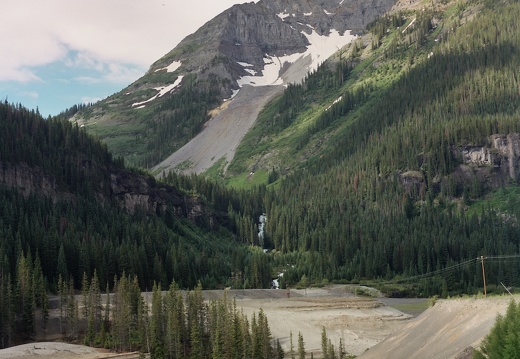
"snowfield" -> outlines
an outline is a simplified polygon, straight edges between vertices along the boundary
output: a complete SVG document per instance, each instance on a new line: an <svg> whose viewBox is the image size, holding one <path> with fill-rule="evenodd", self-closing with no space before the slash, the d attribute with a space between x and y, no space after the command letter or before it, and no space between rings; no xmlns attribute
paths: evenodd
<svg viewBox="0 0 520 359"><path fill-rule="evenodd" d="M278 57L266 54L264 61L265 65L260 76L258 76L249 69L245 69L253 76L244 76L237 81L240 87L246 85L259 86L282 85L286 83L281 76L282 69L287 63L293 64L308 57L312 58L307 70L310 72L315 71L319 65L336 52L356 38L349 30L342 35L337 30L332 30L328 36L319 35L316 31L312 30L310 34L303 32L310 44L304 53L299 53ZM244 67L251 65L238 62Z"/></svg>
<svg viewBox="0 0 520 359"><path fill-rule="evenodd" d="M169 66L155 70L155 72L161 71L166 69L168 73L169 72L173 72L177 70L182 64L182 62L178 61L174 61Z"/></svg>
<svg viewBox="0 0 520 359"><path fill-rule="evenodd" d="M320 35L313 29L310 34L302 32L309 42L307 49L304 53L296 53L289 55L279 57L266 54L264 60L265 66L259 76L255 70L247 68L254 66L244 62L237 62L251 75L241 77L237 82L240 88L245 85L256 86L275 86L286 85L287 81L282 76L282 68L287 64L294 64L309 57L311 61L306 71L298 81L301 81L308 72L315 71L322 62L356 38L349 30L342 34L333 29L329 35ZM159 92L154 96L145 101L133 103L131 106L137 109L143 108L148 103L176 89L182 81L183 77L181 74L174 83L168 86L153 88ZM167 67L156 70L157 71L166 69L169 72L174 72L183 64L179 61L175 61ZM278 14L282 19L291 15L284 13Z"/></svg>
<svg viewBox="0 0 520 359"><path fill-rule="evenodd" d="M141 102L134 103L133 102L132 107L136 107L137 109L145 107L144 105L166 94L171 92L177 88L181 83L184 76L180 75L173 84L166 86L154 88L155 90L159 91L156 95L145 101Z"/></svg>

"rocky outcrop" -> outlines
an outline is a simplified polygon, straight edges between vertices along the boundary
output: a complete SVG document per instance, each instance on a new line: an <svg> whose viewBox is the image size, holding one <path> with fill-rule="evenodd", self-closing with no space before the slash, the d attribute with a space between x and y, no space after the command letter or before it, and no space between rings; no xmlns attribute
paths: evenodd
<svg viewBox="0 0 520 359"><path fill-rule="evenodd" d="M221 223L226 220L225 215L213 212L198 196L186 195L174 187L158 183L153 177L119 169L105 170L109 177L110 189L106 189L104 183L97 183L98 189L95 194L96 200L105 205L112 203L131 214L140 211L149 215L165 215L169 212L179 218L186 218L199 226L214 229ZM31 167L23 163L14 164L0 161L0 185L17 191L26 197L33 194L45 196L54 200L61 199L73 201L77 195L63 186L59 186L54 178L46 174L38 167Z"/></svg>
<svg viewBox="0 0 520 359"><path fill-rule="evenodd" d="M516 133L509 134L495 134L489 137L485 145L475 145L455 146L451 148L452 156L459 159L460 163L449 175L442 177L438 175L432 179L432 183L427 183L435 192L439 192L443 187L450 188L450 193L461 193L465 187L478 185L481 190L496 188L507 185L520 179L520 134ZM407 193L423 193L427 185L424 174L419 171L406 171L398 174L398 180Z"/></svg>
<svg viewBox="0 0 520 359"><path fill-rule="evenodd" d="M459 149L460 155L464 164L476 168L483 168L477 172L488 171L488 184L494 187L505 184L510 181L516 181L520 175L520 133L507 134L509 135L496 134L489 137L487 146L464 146Z"/></svg>
<svg viewBox="0 0 520 359"><path fill-rule="evenodd" d="M38 193L51 198L56 198L60 192L57 187L56 180L52 177L47 175L38 167L34 168L22 163L16 164L0 161L0 183L9 188L14 188L26 197L34 193Z"/></svg>

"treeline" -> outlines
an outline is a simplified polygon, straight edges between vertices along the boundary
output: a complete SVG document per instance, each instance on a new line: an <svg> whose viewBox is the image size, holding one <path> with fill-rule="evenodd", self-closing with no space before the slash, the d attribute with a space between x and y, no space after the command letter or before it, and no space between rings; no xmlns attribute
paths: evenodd
<svg viewBox="0 0 520 359"><path fill-rule="evenodd" d="M162 292L160 284L154 284L151 293L142 293L137 277L124 274L119 278L115 277L113 293L102 294L96 272L89 281L85 273L81 288L81 295L75 295L75 283L59 278L59 330L65 340L83 341L85 345L110 349L117 352L138 351L151 354L151 358L191 358L195 359L212 358L283 358L284 354L278 340L275 348L266 316L261 310L249 320L224 293L224 298L205 303L201 285L184 295L176 283L172 283L167 292ZM42 286L41 270L37 267L38 259L33 268L30 258L23 258L18 271L17 285L13 290L7 281L2 281L0 328L1 349L23 341L35 339L36 322L46 330L48 318L48 297ZM40 308L42 318L38 320L36 308Z"/></svg>
<svg viewBox="0 0 520 359"><path fill-rule="evenodd" d="M123 163L122 159L114 160L103 143L95 141L76 125L63 120L53 119L43 120L40 114L32 110L27 110L21 105L13 105L6 102L0 104L0 160L5 167L9 164L23 163L39 169L44 173L52 174L52 178L62 190L73 191L82 194L90 194L96 189L107 188L106 184L107 178L100 168L106 169L110 166L121 167ZM98 171L92 168L98 166Z"/></svg>
<svg viewBox="0 0 520 359"><path fill-rule="evenodd" d="M152 112L143 120L149 122L149 126L146 132L146 145L140 161L136 165L146 168L152 167L186 143L197 134L208 119L208 112L219 104L220 87L219 80L215 76L205 81L198 81L194 75L183 77L181 89L168 95L158 104L146 104L152 109L138 110Z"/></svg>
<svg viewBox="0 0 520 359"><path fill-rule="evenodd" d="M101 283L109 282L112 288L112 279L123 272L137 276L143 289L150 288L154 281L166 285L175 279L182 288L192 288L200 281L207 288L230 285L233 281L239 281L241 287L269 287L271 275L264 253L246 245L255 244L256 227L248 213L257 214L252 208L261 206L245 202L246 195L239 196L208 186L207 206L213 204L219 222L214 232L196 226L186 219L179 218L170 210L155 217L139 211L131 215L111 204L109 168L124 165L113 161L105 146L86 135L83 130L65 121L55 120L45 121L39 115L20 106L1 104L0 109L1 142L0 161L4 164L21 164L40 169L43 176L55 179L59 185L56 198L50 198L36 188L24 195L15 188L0 188L0 201L2 208L0 215L0 266L5 279L9 274L13 285L17 266L22 254L40 258L47 289L56 292L59 275L79 285L85 272L90 279L96 267ZM202 183L187 178L181 189L191 193L206 193ZM232 209L229 214L240 213L241 220L229 220L226 216L230 203ZM14 167L1 168L10 177ZM97 202L100 194L109 199L104 203ZM85 165L85 160L96 164ZM70 162L71 168L62 164Z"/></svg>
<svg viewBox="0 0 520 359"><path fill-rule="evenodd" d="M6 274L11 273L13 278L21 253L39 255L42 261L42 269L47 281L48 289L56 291L59 274L66 278L72 277L78 286L85 271L91 277L95 268L102 283L111 282L114 276L124 272L137 276L143 289L150 288L154 280L165 285L174 279L183 288L193 288L200 280L207 289L231 285L249 288L268 288L272 279L267 257L260 249L250 246L250 239L257 235L256 225L249 221L241 229L249 236L244 238L233 233L237 229L222 227L217 233L199 228L187 220L178 219L171 215L163 217L150 217L139 213L131 216L121 210L108 206L101 206L89 199L79 198L75 204L65 200L58 201L33 195L26 198L12 190L0 189L0 200L3 210L0 219L0 264Z"/></svg>
<svg viewBox="0 0 520 359"><path fill-rule="evenodd" d="M271 343L272 338L267 319L262 310L249 320L236 306L235 302L230 300L225 292L222 299L205 302L200 284L194 290L183 295L177 284L172 283L166 292L161 292L161 285L154 285L151 293L141 293L137 278L123 275L116 283L113 294L105 295L105 304L94 282L90 286L87 282L82 289L82 301L84 309L80 316L87 328L84 339L85 345L100 346L119 352L124 351L140 351L144 353L150 353L152 358L271 358L278 358ZM78 327L72 327L68 333L70 337L78 337ZM75 322L78 318L70 319L65 317L64 321Z"/></svg>
<svg viewBox="0 0 520 359"><path fill-rule="evenodd" d="M41 271L38 258L32 263L30 256L21 258L16 288L11 288L8 281L1 281L0 303L2 307L0 318L0 348L5 348L18 343L33 340L37 329L54 331L58 330L64 340L76 342L80 341L89 346L109 349L116 352L133 352L148 353L153 358L177 358L196 359L213 358L282 359L287 355L292 358L296 355L302 359L307 357L303 335L299 332L296 340L290 332L289 351L285 353L278 338L272 336L267 317L261 309L250 318L237 308L236 301L229 298L226 290L218 300L205 301L200 282L193 291L183 292L174 281L164 292L159 284L154 283L151 292L142 293L137 277L124 274L119 278L115 277L113 291L109 290L108 283L105 291L100 289L100 283L95 271L90 280L84 273L80 291L75 290L76 284L71 280L63 280L60 274L58 281L58 328L48 328L49 310L48 298L43 286ZM341 359L350 358L341 339L337 348L331 341L323 327L322 334L322 351L328 359Z"/></svg>
<svg viewBox="0 0 520 359"><path fill-rule="evenodd" d="M72 117L78 112L84 110L93 105L93 103L79 103L81 104L76 104L65 110L60 112L56 117L57 118L65 120L69 120Z"/></svg>

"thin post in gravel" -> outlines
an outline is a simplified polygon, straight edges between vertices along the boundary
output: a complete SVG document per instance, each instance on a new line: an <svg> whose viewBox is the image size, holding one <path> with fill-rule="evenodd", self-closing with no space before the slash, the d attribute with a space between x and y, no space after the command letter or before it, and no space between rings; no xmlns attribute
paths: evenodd
<svg viewBox="0 0 520 359"><path fill-rule="evenodd" d="M481 259L482 267L483 284L484 290L484 295L485 299L487 297L486 288L486 278L485 274L484 259L486 257L482 256L479 258Z"/></svg>

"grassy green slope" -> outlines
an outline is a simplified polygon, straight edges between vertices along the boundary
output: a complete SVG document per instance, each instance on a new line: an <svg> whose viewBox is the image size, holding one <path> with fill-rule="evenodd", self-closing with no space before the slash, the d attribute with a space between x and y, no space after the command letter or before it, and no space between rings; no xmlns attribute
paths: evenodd
<svg viewBox="0 0 520 359"><path fill-rule="evenodd" d="M290 87L283 96L273 101L262 113L256 126L245 138L229 168L232 176L254 170L275 171L285 174L315 162L318 157L323 162L335 163L356 152L363 151L355 161L381 162L381 170L387 173L398 170L419 169L417 155L423 153L422 162L427 162L435 168L429 170L432 177L438 173L445 175L451 168L436 168L451 165L438 160L441 141L451 144L482 143L486 136L494 132L506 133L517 129L512 116L518 109L510 102L518 97L515 72L517 63L514 31L500 31L494 22L511 20L490 20L489 14L476 17L482 10L494 14L477 1L450 1L425 10L403 12L375 22L369 32L343 53L341 60L332 59L315 74L311 74L303 85ZM497 124L491 130L482 130L491 123Z"/></svg>
<svg viewBox="0 0 520 359"><path fill-rule="evenodd" d="M103 141L114 155L124 157L129 164L146 168L153 166L167 155L173 152L189 141L193 136L199 132L208 118L207 112L218 104L220 95L219 91L220 81L214 77L199 81L194 74L186 76L182 79L180 90L160 97L140 107L132 104L146 101L159 93L156 89L174 83L178 77L178 73L169 73L164 70L158 72L152 71L120 92L109 97L99 103L85 109L76 114L73 119L84 125L88 132L94 134Z"/></svg>

